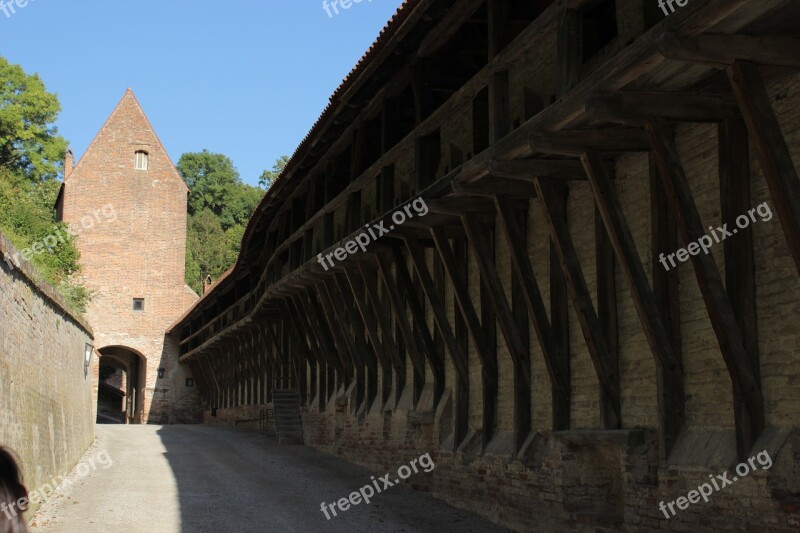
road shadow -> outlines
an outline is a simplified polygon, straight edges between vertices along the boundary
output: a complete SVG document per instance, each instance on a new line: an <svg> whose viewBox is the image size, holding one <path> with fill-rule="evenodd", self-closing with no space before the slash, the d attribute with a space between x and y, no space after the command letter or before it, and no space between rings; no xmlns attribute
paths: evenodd
<svg viewBox="0 0 800 533"><path fill-rule="evenodd" d="M235 428L198 425L184 426L163 426L158 431L178 488L182 531L186 533L204 531L217 533L278 531L283 532L438 532L451 531L491 533L506 530L470 513L456 509L428 495L416 492L404 485L396 485L374 496L368 505L363 502L327 519L321 509L321 502L332 503L348 496L384 474L372 472L335 457L301 445L278 445L274 438L264 436L257 431Z"/></svg>

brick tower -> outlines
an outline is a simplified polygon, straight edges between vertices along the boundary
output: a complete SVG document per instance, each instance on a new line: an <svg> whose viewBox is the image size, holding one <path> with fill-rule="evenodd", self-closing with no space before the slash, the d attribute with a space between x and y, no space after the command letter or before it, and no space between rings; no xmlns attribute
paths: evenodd
<svg viewBox="0 0 800 533"><path fill-rule="evenodd" d="M73 169L72 152L67 153L64 183L56 207L57 213L76 233L84 283L95 293L86 313L95 333L95 345L101 356L94 369L104 366L125 371L128 377L119 410L130 423L167 423L196 421L199 400L191 375L178 361L178 345L164 333L198 297L184 282L188 190L130 88Z"/></svg>

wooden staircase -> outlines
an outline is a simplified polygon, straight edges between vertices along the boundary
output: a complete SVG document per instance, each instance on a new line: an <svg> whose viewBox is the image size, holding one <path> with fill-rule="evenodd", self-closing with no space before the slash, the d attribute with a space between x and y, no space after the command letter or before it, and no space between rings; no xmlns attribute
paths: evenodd
<svg viewBox="0 0 800 533"><path fill-rule="evenodd" d="M303 435L299 392L295 389L275 389L273 392L273 402L276 432L279 444L304 444Z"/></svg>

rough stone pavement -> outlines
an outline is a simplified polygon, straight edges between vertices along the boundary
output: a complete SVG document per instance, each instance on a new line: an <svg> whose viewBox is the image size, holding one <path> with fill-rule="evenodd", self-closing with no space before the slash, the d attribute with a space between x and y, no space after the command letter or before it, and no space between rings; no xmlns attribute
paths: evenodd
<svg viewBox="0 0 800 533"><path fill-rule="evenodd" d="M506 530L485 520L402 485L389 488L374 497L370 505L358 504L328 521L320 510L320 502L331 502L347 496L369 482L372 474L382 475L304 446L281 446L254 431L209 426L97 425L97 442L82 459L96 458L104 450L114 463L106 469L96 459L94 468L74 469L67 484L63 484L42 506L32 522L34 532L59 533L103 533L115 531L129 533L268 532L463 532L498 532Z"/></svg>

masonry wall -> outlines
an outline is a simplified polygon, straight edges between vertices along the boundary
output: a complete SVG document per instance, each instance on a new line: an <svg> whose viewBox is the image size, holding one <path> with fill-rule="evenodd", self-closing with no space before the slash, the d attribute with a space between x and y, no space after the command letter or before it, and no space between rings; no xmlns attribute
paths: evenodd
<svg viewBox="0 0 800 533"><path fill-rule="evenodd" d="M800 368L797 364L800 299L800 281L773 205L771 218L753 222L761 378L767 427L748 454L747 476L734 470L738 463L732 384L691 263L677 265L679 314L685 393L685 425L668 456L661 448L658 370L624 275L617 268L616 291L621 429L604 430L600 409L600 384L571 298L566 318L571 396L569 429L553 432L551 382L533 325L528 324L532 373L531 432L517 454L513 437L515 398L511 354L500 328L496 328L496 355L500 381L493 427L484 427L483 368L472 342L466 342L469 386L468 427L464 439L455 443L455 373L451 353L445 357L445 392L435 406L430 400L431 368L426 368L427 385L414 406L412 366L407 362L404 388L393 391L389 398L359 404L353 387L327 386L327 396L310 397L303 416L305 444L366 466L379 477L428 452L435 459L435 471L410 477L409 485L519 531L796 531L800 525ZM590 117L579 117L582 108L569 92L560 95L556 77L558 37L554 26L537 34L512 64L492 65L493 73L509 68L508 117L514 129L563 96L562 106L575 114L549 116L566 128L592 129L597 123ZM610 68L625 70L617 88L624 90L670 90L684 86L677 70L701 68L668 63L660 72L626 68L636 54L643 62L657 62L641 49L611 63L609 59L629 45L655 20L648 20L655 3L617 0L618 35L599 52L579 66L580 76ZM650 283L663 265L653 261L654 254L678 251L654 249L651 204L654 192L648 153L633 153L616 157L614 181L617 196ZM675 143L704 226L721 225L717 125L677 125ZM594 305L598 303L595 200L587 180L570 180L566 212L571 239ZM476 156L474 127L485 122L481 108L466 100L484 98L481 86L469 85L468 96L436 123L442 144L437 178ZM257 405L241 405L242 364L258 362L252 350L231 344L230 355L237 364L212 366L217 353L199 348L190 356L205 361L220 380L224 405L215 423L247 423ZM779 118L796 165L800 165L800 75L766 69L770 100ZM530 198L526 249L550 315L551 281L559 264L551 259L550 235L539 198ZM408 142L394 147L384 162L394 164L395 195L402 201L415 194L415 168L427 155ZM340 317L321 324L254 314L246 329L265 319L283 331L293 326L309 337L311 349L330 352L324 329L339 327ZM494 258L506 297L513 302L511 248L502 231L494 230ZM726 471L732 484L713 491L708 502L697 502L671 516L663 514L659 503L675 504L702 484L720 480ZM475 253L471 249L467 263L467 291L480 316L489 304L481 295L481 278ZM771 201L757 157L750 146L752 206ZM274 292L275 301L304 286L313 295L316 273L310 268ZM426 233L407 232L426 247L427 267L433 270L435 253ZM453 287L445 281L446 310L452 327L459 311L453 302ZM333 215L338 240L346 215L345 202L338 200ZM724 246L718 243L711 251L724 279ZM382 299L364 312L377 314L391 303L381 287ZM722 73L690 87L713 86L726 83ZM312 368L302 380L324 379L325 368ZM493 156L503 159L514 150L500 141ZM380 334L400 336L394 316ZM744 13L713 29L733 31ZM302 369L303 349L286 350ZM205 322L215 309L194 310L196 319ZM241 335L233 331L218 334L225 343ZM266 271L280 279L292 270L286 263L280 272ZM338 354L312 354L318 360L335 361ZM427 301L425 318L433 332L433 317ZM374 188L366 187L362 200L374 197ZM353 295L360 296L358 273L353 284ZM287 210L273 218L292 218L294 211ZM415 133L427 133L430 124L423 122ZM544 131L560 127L545 119ZM264 355L282 351L264 345ZM504 104L498 101L494 111L504 112ZM298 180L303 171L287 176Z"/></svg>
<svg viewBox="0 0 800 533"><path fill-rule="evenodd" d="M79 460L94 438L96 400L91 369L86 373L84 367L84 351L87 343L93 344L92 332L85 320L68 309L58 293L43 281L30 264L19 254L17 265L12 258L18 253L0 233L0 258L10 258L0 262L0 445L11 448L20 458L26 485L30 491L60 475L66 475Z"/></svg>
<svg viewBox="0 0 800 533"><path fill-rule="evenodd" d="M344 395L338 409L332 400L324 413L312 407L304 416L305 443L371 468L376 474L393 473L408 460L430 452L437 464L433 473L413 475L407 483L461 508L472 510L517 531L554 531L568 526L577 531L689 531L796 531L800 524L800 371L796 361L800 348L800 283L756 156L751 147L752 207L767 201L774 217L753 223L757 284L757 302L762 381L768 427L749 455L766 451L773 465L766 469L760 462L755 471L668 519L658 507L660 501L672 502L727 469L732 479L737 465L731 383L690 263L679 264L682 344L685 370L687 425L667 462L659 461L658 404L655 364L625 280L617 271L617 290L623 430L601 430L598 382L574 311L570 305L570 345L572 385L571 430L552 433L550 383L532 324L530 328L533 379L532 436L518 457L503 451L513 410L513 383L506 343L498 329L498 358L501 377L495 440L482 453L476 436L481 429L480 366L473 352L470 359L470 435L454 453L451 444L454 375L452 365L446 365L447 388L432 422L419 422L407 406L372 404L363 420L355 416L354 398ZM721 225L716 126L684 124L677 129L677 144L704 225ZM616 190L648 276L662 265L653 262L648 155L630 154L616 159ZM568 223L590 292L596 294L594 247L594 201L588 182L572 182L568 202ZM770 96L796 163L800 167L800 75L785 75L770 82ZM549 238L537 198L530 202L528 251L546 303L549 307ZM501 233L497 233L496 261L508 297L511 283L509 251ZM469 287L475 302L479 301L477 266L473 257L469 265ZM723 246L718 245L711 252L724 277ZM445 290L452 314L452 287Z"/></svg>
<svg viewBox="0 0 800 533"><path fill-rule="evenodd" d="M143 361L145 378L143 411L136 416L143 422L165 423L199 421L199 398L195 387L187 387L186 378L192 377L190 371L178 363L178 345L164 333L198 297L184 283L188 190L132 92L128 91L102 128L74 169L69 168L64 184L63 219L79 232L76 245L81 254L82 274L86 285L96 293L86 313L96 333L98 350L120 347L135 353ZM138 150L148 153L148 169L135 169L135 155ZM138 312L133 309L133 298L144 298L144 309ZM163 377L159 377L159 368L164 369Z"/></svg>

